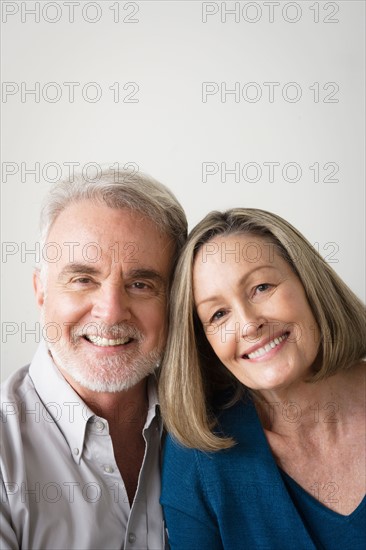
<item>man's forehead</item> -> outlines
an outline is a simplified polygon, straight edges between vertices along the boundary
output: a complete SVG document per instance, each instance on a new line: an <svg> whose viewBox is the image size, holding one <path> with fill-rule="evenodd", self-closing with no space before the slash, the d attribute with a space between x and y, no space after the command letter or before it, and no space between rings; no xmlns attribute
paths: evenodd
<svg viewBox="0 0 366 550"><path fill-rule="evenodd" d="M70 205L61 212L52 225L47 238L48 242L55 242L62 246L70 247L68 243L81 242L98 242L102 244L107 242L109 247L116 243L122 243L127 247L133 248L133 243L139 243L139 248L148 248L155 245L163 245L170 241L169 237L159 229L155 223L142 213L125 208L112 208L102 203L98 203L88 200Z"/></svg>
<svg viewBox="0 0 366 550"><path fill-rule="evenodd" d="M51 228L46 242L43 248L43 258L46 263L54 264L54 269L58 272L64 269L66 265L83 264L90 270L94 268L105 268L108 264L112 269L115 264L122 264L124 272L135 267L150 269L160 272L164 272L170 269L174 248L174 243L170 237L160 231L152 221L141 213L126 208L120 209L111 208L102 203L95 203L89 200L71 205L61 212Z"/></svg>
<svg viewBox="0 0 366 550"><path fill-rule="evenodd" d="M92 200L82 200L67 205L56 217L50 229L50 231L54 228L60 228L67 229L70 223L84 225L88 226L97 220L99 223L121 221L128 223L154 225L153 221L146 215L141 212L125 207L117 208L111 207L101 201L96 202Z"/></svg>

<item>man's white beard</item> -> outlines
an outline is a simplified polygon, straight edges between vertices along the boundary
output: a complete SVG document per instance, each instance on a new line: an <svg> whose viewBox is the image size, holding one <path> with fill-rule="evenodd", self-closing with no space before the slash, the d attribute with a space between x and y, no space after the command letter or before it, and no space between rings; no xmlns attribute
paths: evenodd
<svg viewBox="0 0 366 550"><path fill-rule="evenodd" d="M153 373L155 369L159 366L162 354L155 349L145 356L141 354L128 361L128 358L117 356L106 356L102 358L94 358L86 364L86 359L81 355L78 358L78 351L67 349L67 347L59 342L57 346L53 344L49 344L49 349L56 364L60 368L82 386L92 391L99 392L117 392L127 390L134 386L147 376Z"/></svg>
<svg viewBox="0 0 366 550"><path fill-rule="evenodd" d="M127 334L136 338L133 349L124 351L122 355L107 355L100 357L93 355L92 348L87 353L84 346L80 349L78 342L82 337L83 330L77 329L71 334L69 342L65 341L65 336L55 343L46 342L56 365L83 387L96 392L117 392L130 389L146 377L154 372L159 365L162 357L162 352L156 348L144 356L138 348L143 339L143 335L133 327L108 327L108 333L113 338L119 337L120 333ZM42 320L44 325L44 316L42 311ZM99 327L102 334L104 327Z"/></svg>

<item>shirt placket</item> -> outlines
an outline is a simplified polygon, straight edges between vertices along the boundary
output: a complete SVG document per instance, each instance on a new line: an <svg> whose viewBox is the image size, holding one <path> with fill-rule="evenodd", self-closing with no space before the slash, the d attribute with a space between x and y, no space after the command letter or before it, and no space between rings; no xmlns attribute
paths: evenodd
<svg viewBox="0 0 366 550"><path fill-rule="evenodd" d="M86 446L92 462L97 467L100 478L103 483L103 488L106 493L105 499L111 507L121 525L121 548L123 548L123 536L130 512L130 507L127 494L122 477L115 460L112 440L110 436L108 422L102 418L98 417L94 417L89 421L87 431Z"/></svg>

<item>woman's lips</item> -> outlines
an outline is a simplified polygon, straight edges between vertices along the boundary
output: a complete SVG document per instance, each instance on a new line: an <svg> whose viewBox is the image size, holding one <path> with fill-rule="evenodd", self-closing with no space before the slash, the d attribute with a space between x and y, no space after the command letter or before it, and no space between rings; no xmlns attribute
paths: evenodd
<svg viewBox="0 0 366 550"><path fill-rule="evenodd" d="M248 353L245 354L241 357L244 359L254 359L259 358L263 356L273 349L274 349L289 337L289 332L287 332L274 338L265 344L264 344L253 349Z"/></svg>

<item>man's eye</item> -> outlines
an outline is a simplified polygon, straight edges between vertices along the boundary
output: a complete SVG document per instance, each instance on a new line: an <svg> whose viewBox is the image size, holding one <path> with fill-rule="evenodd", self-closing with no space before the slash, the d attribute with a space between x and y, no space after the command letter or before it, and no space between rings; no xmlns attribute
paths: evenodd
<svg viewBox="0 0 366 550"><path fill-rule="evenodd" d="M139 282L133 282L135 283L131 284L131 288L140 289L142 290L150 288L151 287L147 284L143 282L137 281Z"/></svg>
<svg viewBox="0 0 366 550"><path fill-rule="evenodd" d="M84 285L91 283L93 281L90 278L86 277L80 277L75 279L71 282L79 284Z"/></svg>

